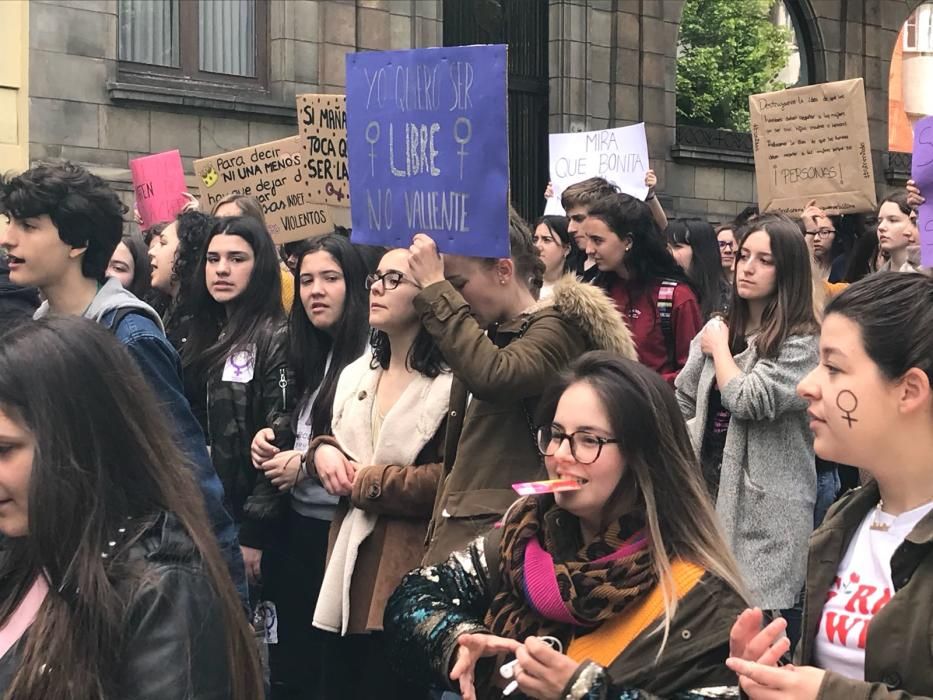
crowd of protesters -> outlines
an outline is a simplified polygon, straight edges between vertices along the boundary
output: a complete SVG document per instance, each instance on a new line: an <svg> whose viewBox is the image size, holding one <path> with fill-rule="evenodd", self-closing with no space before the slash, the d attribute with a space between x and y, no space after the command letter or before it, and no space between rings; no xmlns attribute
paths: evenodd
<svg viewBox="0 0 933 700"><path fill-rule="evenodd" d="M206 213L192 196L177 217L139 232L107 183L74 163L51 163L0 179L0 433L0 693L10 698L441 698L523 697L558 700L693 697L836 699L933 697L933 567L933 279L918 258L917 208L924 200L914 184L884 196L875 215L829 215L811 202L797 219L749 208L735 222L667 218L648 172L646 202L597 177L574 184L560 194L565 216L543 215L532 227L511 211L508 258L442 256L430 236L417 233L406 248L380 249L354 244L347 230L276 246L256 199L232 195ZM553 480L570 488L518 497L512 485Z"/></svg>

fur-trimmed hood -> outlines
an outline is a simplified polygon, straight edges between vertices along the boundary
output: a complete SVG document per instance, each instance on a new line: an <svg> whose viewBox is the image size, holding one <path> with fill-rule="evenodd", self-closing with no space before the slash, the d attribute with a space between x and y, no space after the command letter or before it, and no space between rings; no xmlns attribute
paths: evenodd
<svg viewBox="0 0 933 700"><path fill-rule="evenodd" d="M631 360L638 360L635 344L631 334L621 315L606 292L600 288L580 281L571 274L567 274L553 286L551 297L540 301L528 310L530 314L551 307L574 324L583 333L592 349L611 351Z"/></svg>

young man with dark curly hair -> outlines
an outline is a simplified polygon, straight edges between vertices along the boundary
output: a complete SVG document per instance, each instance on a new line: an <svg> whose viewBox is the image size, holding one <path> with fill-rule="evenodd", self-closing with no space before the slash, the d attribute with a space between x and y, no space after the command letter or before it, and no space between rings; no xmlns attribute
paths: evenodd
<svg viewBox="0 0 933 700"><path fill-rule="evenodd" d="M0 177L0 212L9 220L5 231L0 225L0 245L6 249L11 283L38 288L46 300L35 313L35 319L51 314L82 316L109 328L128 349L167 411L180 443L190 459L223 554L242 597L246 600L245 574L232 519L223 506L223 490L207 451L204 436L183 393L179 355L167 340L158 313L123 288L118 280L105 277L109 261L122 236L126 208L112 189L103 180L74 163L40 164L20 175Z"/></svg>

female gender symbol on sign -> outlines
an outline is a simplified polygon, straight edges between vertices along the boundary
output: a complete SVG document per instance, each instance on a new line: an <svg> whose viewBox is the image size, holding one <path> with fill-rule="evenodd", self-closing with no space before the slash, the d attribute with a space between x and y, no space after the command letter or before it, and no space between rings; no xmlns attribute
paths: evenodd
<svg viewBox="0 0 933 700"><path fill-rule="evenodd" d="M380 137L380 126L378 122L372 121L367 126L365 133L365 137L370 146L371 174L373 177L375 174L375 169L374 165L375 157L375 152L374 147Z"/></svg>
<svg viewBox="0 0 933 700"><path fill-rule="evenodd" d="M842 418L848 422L848 427L851 429L853 422L859 422L856 418L852 417L853 412L858 408L858 400L855 394L848 390L841 390L837 396L836 401L836 406L845 414ZM843 405L844 401L847 406Z"/></svg>
<svg viewBox="0 0 933 700"><path fill-rule="evenodd" d="M454 138L457 144L459 144L460 148L457 154L460 158L460 179L463 180L463 165L464 157L470 153L464 148L470 141L472 134L472 126L469 119L461 116L456 121L454 125ZM466 127L462 135L458 129L461 125Z"/></svg>

